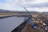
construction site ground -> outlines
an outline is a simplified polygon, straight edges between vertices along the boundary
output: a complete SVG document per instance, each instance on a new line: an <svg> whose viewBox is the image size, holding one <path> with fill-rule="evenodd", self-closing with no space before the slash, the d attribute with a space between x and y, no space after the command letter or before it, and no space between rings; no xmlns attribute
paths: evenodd
<svg viewBox="0 0 48 32"><path fill-rule="evenodd" d="M38 26L36 29L33 29L31 25L30 25L28 22L22 31L23 32L46 32L46 31Z"/></svg>
<svg viewBox="0 0 48 32"><path fill-rule="evenodd" d="M48 32L48 31L45 31L44 28L42 28L40 27L41 25L38 25L36 29L33 29L31 24L27 22L27 23L25 22L24 24L25 24L25 26L24 25L21 25L21 28L17 28L17 29L16 28L14 30L12 30L12 32ZM46 18L44 18L43 16L38 15L41 16L36 18L40 18L42 21L43 22L48 25L48 17L46 21ZM24 26L24 28L22 28L22 26ZM34 17L36 17L35 14ZM20 25L18 27L20 27ZM45 16L46 17L46 16ZM45 21L44 20L45 20ZM25 24L26 23L26 24ZM22 28L22 29L21 28ZM18 30L17 29L18 29ZM20 30L20 31L19 31Z"/></svg>

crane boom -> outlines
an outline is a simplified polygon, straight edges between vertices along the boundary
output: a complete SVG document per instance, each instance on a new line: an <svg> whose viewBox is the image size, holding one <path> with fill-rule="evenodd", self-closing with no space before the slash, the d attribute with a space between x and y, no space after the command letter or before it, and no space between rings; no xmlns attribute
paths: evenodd
<svg viewBox="0 0 48 32"><path fill-rule="evenodd" d="M29 14L32 18L31 12L30 14L27 9L24 7L23 7Z"/></svg>

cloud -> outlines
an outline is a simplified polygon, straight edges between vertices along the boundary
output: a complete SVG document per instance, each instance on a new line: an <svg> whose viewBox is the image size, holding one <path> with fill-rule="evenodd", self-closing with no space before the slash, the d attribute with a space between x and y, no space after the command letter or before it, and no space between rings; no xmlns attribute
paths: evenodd
<svg viewBox="0 0 48 32"><path fill-rule="evenodd" d="M5 3L0 3L0 9L11 10L22 10L24 9L22 7L18 6L18 0L5 0ZM21 8L22 8L22 9L21 9Z"/></svg>
<svg viewBox="0 0 48 32"><path fill-rule="evenodd" d="M29 9L27 10L33 10L34 9L36 11L41 11L39 10L43 11L46 10L47 12L48 8L48 0L5 0L5 3L1 2L3 3L0 3L0 9L4 9L13 10L25 10L21 7L25 7Z"/></svg>
<svg viewBox="0 0 48 32"><path fill-rule="evenodd" d="M44 8L27 8L28 11L33 11L44 12L42 11L47 12L48 12L48 8L46 7Z"/></svg>
<svg viewBox="0 0 48 32"><path fill-rule="evenodd" d="M28 8L33 7L31 8L38 7L39 8L48 7L48 3L41 3L37 4L31 4L21 5L27 7L27 8L30 7Z"/></svg>
<svg viewBox="0 0 48 32"><path fill-rule="evenodd" d="M24 0L22 4L24 5L27 4L33 4L44 3L48 2L48 0L29 0L31 1L27 0Z"/></svg>

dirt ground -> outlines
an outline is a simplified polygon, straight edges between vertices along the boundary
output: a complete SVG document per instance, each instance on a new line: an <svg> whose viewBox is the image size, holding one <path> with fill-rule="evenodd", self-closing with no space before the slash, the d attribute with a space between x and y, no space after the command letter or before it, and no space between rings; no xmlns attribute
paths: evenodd
<svg viewBox="0 0 48 32"><path fill-rule="evenodd" d="M38 27L35 29L33 29L29 23L24 27L25 28L21 31L24 32L47 32L45 30L39 27Z"/></svg>

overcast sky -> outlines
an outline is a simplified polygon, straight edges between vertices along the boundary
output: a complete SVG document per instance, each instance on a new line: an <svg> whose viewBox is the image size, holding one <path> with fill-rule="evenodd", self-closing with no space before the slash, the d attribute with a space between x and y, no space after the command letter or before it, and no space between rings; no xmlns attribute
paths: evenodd
<svg viewBox="0 0 48 32"><path fill-rule="evenodd" d="M21 7L26 7L28 9L26 10L33 11L37 11L41 12L44 11L48 12L48 0L0 0L0 9L13 10L25 10Z"/></svg>

